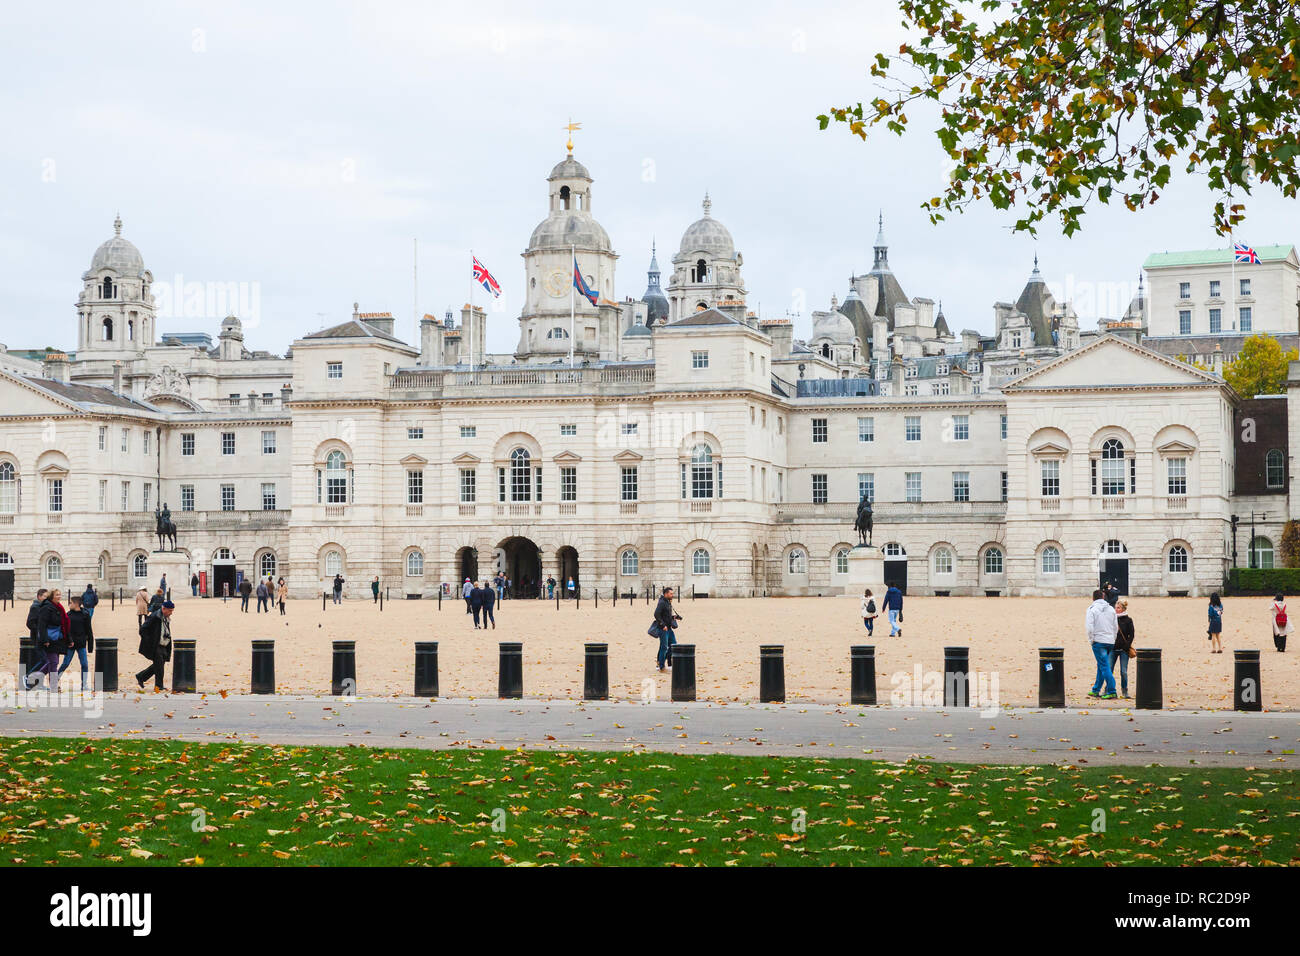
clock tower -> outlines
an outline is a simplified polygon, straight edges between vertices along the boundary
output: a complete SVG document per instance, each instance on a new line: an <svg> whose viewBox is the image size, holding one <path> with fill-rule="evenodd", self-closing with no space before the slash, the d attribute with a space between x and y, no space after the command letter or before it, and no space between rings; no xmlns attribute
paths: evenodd
<svg viewBox="0 0 1300 956"><path fill-rule="evenodd" d="M575 159L571 152L553 168L548 178L548 216L534 229L523 255L525 267L525 296L520 321L521 336L515 354L518 361L536 363L567 362L571 345L575 362L616 358L619 310L614 300L615 255L606 231L592 216L592 179L586 167ZM574 259L587 287L598 296L594 305L574 288Z"/></svg>

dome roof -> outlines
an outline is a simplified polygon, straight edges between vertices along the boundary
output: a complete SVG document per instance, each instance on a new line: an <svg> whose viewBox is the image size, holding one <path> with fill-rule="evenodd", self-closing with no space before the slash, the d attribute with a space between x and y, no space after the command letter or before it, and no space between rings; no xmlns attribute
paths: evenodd
<svg viewBox="0 0 1300 956"><path fill-rule="evenodd" d="M572 245L584 250L612 252L611 242L604 228L587 213L571 210L555 210L535 228L530 238L527 251L543 249L566 249Z"/></svg>
<svg viewBox="0 0 1300 956"><path fill-rule="evenodd" d="M711 217L711 201L706 193L703 203L704 216L689 226L683 235L679 249L679 255L687 255L700 251L706 252L721 258L735 258L735 246L731 235L725 226Z"/></svg>
<svg viewBox="0 0 1300 956"><path fill-rule="evenodd" d="M547 180L578 178L590 181L591 177L587 168L570 154L553 168Z"/></svg>
<svg viewBox="0 0 1300 956"><path fill-rule="evenodd" d="M837 310L826 313L819 313L814 320L814 339L826 337L836 344L852 344L856 336L856 332L853 322L842 313Z"/></svg>
<svg viewBox="0 0 1300 956"><path fill-rule="evenodd" d="M145 270L142 255L132 243L121 237L121 221L119 216L114 222L115 236L106 241L98 247L93 256L89 271L93 272L103 269L111 269L124 276L140 276Z"/></svg>
<svg viewBox="0 0 1300 956"><path fill-rule="evenodd" d="M221 321L221 329L225 330L229 329L238 330L242 329L242 323L235 315L229 315Z"/></svg>
<svg viewBox="0 0 1300 956"><path fill-rule="evenodd" d="M624 333L624 337L644 336L653 335L652 331L645 325L635 324Z"/></svg>

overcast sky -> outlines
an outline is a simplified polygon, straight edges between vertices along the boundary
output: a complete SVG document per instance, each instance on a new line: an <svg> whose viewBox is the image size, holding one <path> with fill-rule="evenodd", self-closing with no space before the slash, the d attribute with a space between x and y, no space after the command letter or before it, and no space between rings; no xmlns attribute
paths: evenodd
<svg viewBox="0 0 1300 956"><path fill-rule="evenodd" d="M994 301L1016 299L1038 251L1047 281L1072 295L1085 328L1122 310L1148 252L1223 245L1209 226L1213 198L1198 181L1169 189L1154 209L1137 214L1097 207L1073 240L1050 225L1037 240L1009 233L1010 218L982 209L933 227L918 207L945 182L944 156L923 123L901 140L883 132L864 145L841 128L818 131L816 114L872 94L867 64L877 50L895 51L902 37L893 0L851 4L369 3L6 4L0 38L6 134L0 142L0 341L12 348L76 345L74 303L94 249L111 235L116 212L158 283L241 284L247 347L282 351L294 338L349 316L355 300L367 311L392 311L407 339L413 324L412 239L419 239L419 311L440 314L467 301L471 248L505 289L500 310L489 314L489 350L513 351L523 274L520 254L547 208L546 173L564 156L565 122L582 122L574 153L594 175L593 210L619 253L617 297L642 295L653 236L665 271L706 190L743 255L750 306L769 318L802 311L796 335L811 334L810 312L845 294L849 274L869 269L878 209L883 209L892 266L907 294L942 300L950 327L991 331ZM1292 242L1298 205L1264 189L1251 200L1241 239L1257 244ZM159 331L217 331L221 314L162 317Z"/></svg>

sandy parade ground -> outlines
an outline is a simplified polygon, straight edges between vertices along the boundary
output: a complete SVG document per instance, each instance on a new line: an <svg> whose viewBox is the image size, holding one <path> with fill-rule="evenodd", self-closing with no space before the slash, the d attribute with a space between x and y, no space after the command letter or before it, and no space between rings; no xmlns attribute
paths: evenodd
<svg viewBox="0 0 1300 956"><path fill-rule="evenodd" d="M249 692L252 639L274 638L277 693L329 695L333 640L356 640L358 695L411 695L415 641L438 640L441 694L450 697L495 697L499 641L523 641L524 693L530 697L580 698L583 691L583 643L608 642L611 697L641 700L650 680L658 699L669 697L670 673L659 673L653 663L658 642L645 634L653 613L646 601L590 602L507 601L498 607L495 631L475 630L461 600L386 601L382 612L368 599L321 607L320 601L289 601L286 615L241 613L238 600L185 599L177 603L172 636L197 639L197 685L200 693ZM698 697L705 701L757 700L760 644L784 644L788 701L848 702L850 681L849 648L855 644L875 644L880 703L932 703L910 695L925 688L926 672L941 672L945 645L969 646L973 692L979 682L1004 706L1037 705L1037 648L1063 645L1069 706L1126 707L1132 701L1093 701L1086 698L1095 670L1082 626L1087 599L1059 598L907 597L903 636L889 638L887 622L868 640L861 622L857 597L685 600L677 605L684 619L677 640L696 645ZM1232 709L1233 649L1260 649L1264 710L1300 710L1300 634L1292 638L1286 654L1273 650L1266 598L1226 598L1222 654L1210 655L1205 634L1205 598L1135 598L1129 601L1139 647L1162 647L1164 708ZM145 665L137 653L136 619L131 602L112 610L106 596L93 618L96 635L119 637L120 690L135 692L133 673ZM12 637L10 668L15 666L27 603L0 614ZM75 663L63 677L65 690L80 685ZM1130 661L1130 695L1136 686L1135 661Z"/></svg>

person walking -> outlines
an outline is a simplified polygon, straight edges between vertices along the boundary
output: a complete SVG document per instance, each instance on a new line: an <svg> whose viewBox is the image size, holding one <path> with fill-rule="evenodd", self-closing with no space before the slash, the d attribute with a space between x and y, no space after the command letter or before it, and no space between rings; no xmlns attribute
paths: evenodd
<svg viewBox="0 0 1300 956"><path fill-rule="evenodd" d="M1275 649L1279 652L1285 652L1286 646L1286 639L1291 630L1284 596L1280 593L1275 596L1270 608L1270 614L1273 638Z"/></svg>
<svg viewBox="0 0 1300 956"><path fill-rule="evenodd" d="M869 636L874 634L874 621L878 614L872 591L869 589L865 589L861 602L861 612L864 625Z"/></svg>
<svg viewBox="0 0 1300 956"><path fill-rule="evenodd" d="M143 625L145 617L149 614L149 599L147 591L145 587L140 587L136 593L135 600L138 627Z"/></svg>
<svg viewBox="0 0 1300 956"><path fill-rule="evenodd" d="M503 601L512 594L513 584L512 579L507 575L504 580L504 587L502 595L502 601Z"/></svg>
<svg viewBox="0 0 1300 956"><path fill-rule="evenodd" d="M566 588L567 592L567 598L572 599L575 597L576 589L574 578L570 575L567 580Z"/></svg>
<svg viewBox="0 0 1300 956"><path fill-rule="evenodd" d="M59 677L69 667L75 655L79 658L81 669L81 688L83 693L90 689L89 676L88 654L94 652L94 642L91 614L84 609L84 597L72 596L69 600L70 607L68 611L69 626L68 645L58 671Z"/></svg>
<svg viewBox="0 0 1300 956"><path fill-rule="evenodd" d="M1125 699L1129 699L1128 686L1128 661L1137 654L1133 647L1135 632L1133 619L1128 613L1128 599L1121 598L1116 602L1117 632L1116 639L1110 654L1109 666L1113 674L1117 661L1120 669L1120 696Z"/></svg>
<svg viewBox="0 0 1300 956"><path fill-rule="evenodd" d="M175 605L167 600L155 611L150 614L140 629L140 641L138 652L150 662L149 666L135 675L138 686L143 691L145 680L153 676L156 691L162 691L164 687L164 674L166 662L170 660L172 647L171 642L170 621Z"/></svg>
<svg viewBox="0 0 1300 956"><path fill-rule="evenodd" d="M674 631L681 616L674 611L672 605L674 594L672 587L665 587L655 608L653 627L659 639L659 647L657 657L658 671L663 672L671 663L671 647L676 643Z"/></svg>
<svg viewBox="0 0 1300 956"><path fill-rule="evenodd" d="M270 586L268 581L260 579L256 590L257 603L256 608L256 613L269 612Z"/></svg>
<svg viewBox="0 0 1300 956"><path fill-rule="evenodd" d="M1103 597L1111 607L1115 607L1119 599L1119 591L1113 581L1108 580L1103 587Z"/></svg>
<svg viewBox="0 0 1300 956"><path fill-rule="evenodd" d="M547 592L547 598L550 599L554 597L554 589L556 585L556 582L552 575L548 575L546 582Z"/></svg>
<svg viewBox="0 0 1300 956"><path fill-rule="evenodd" d="M337 605L341 604L343 587L345 583L345 580L340 573L336 573L332 583L333 604Z"/></svg>
<svg viewBox="0 0 1300 956"><path fill-rule="evenodd" d="M375 576L371 582L372 598L372 603L378 604L380 589L380 580L378 576Z"/></svg>
<svg viewBox="0 0 1300 956"><path fill-rule="evenodd" d="M276 597L281 617L286 614L287 584L284 577L280 577L277 582Z"/></svg>
<svg viewBox="0 0 1300 956"><path fill-rule="evenodd" d="M83 609L89 617L93 618L94 611L99 601L98 595L92 584L87 584L86 588L81 597L81 604Z"/></svg>
<svg viewBox="0 0 1300 956"><path fill-rule="evenodd" d="M1221 638L1222 629L1223 607L1219 592L1213 592L1210 597L1208 608L1208 619L1207 636L1211 643L1211 653L1222 653Z"/></svg>
<svg viewBox="0 0 1300 956"><path fill-rule="evenodd" d="M61 592L56 588L46 593L36 609L35 637L41 656L40 664L26 676L27 690L31 690L40 685L45 675L49 675L50 691L56 690L57 685L59 656L65 649L68 632L67 615L60 602Z"/></svg>
<svg viewBox="0 0 1300 956"><path fill-rule="evenodd" d="M1086 633L1096 661L1096 677L1093 687L1086 696L1097 699L1115 699L1117 695L1110 655L1115 644L1118 628L1116 611L1105 599L1103 589L1096 589L1093 593L1093 601L1086 611L1085 618Z"/></svg>
<svg viewBox="0 0 1300 956"><path fill-rule="evenodd" d="M489 586L489 582L485 581L482 590L482 620L483 628L487 629L490 620L492 629L495 629L495 620L493 608L497 600L497 595L493 588Z"/></svg>
<svg viewBox="0 0 1300 956"><path fill-rule="evenodd" d="M241 581L239 587L241 598L241 611L246 613L248 609L248 604L253 591L253 587L251 581L245 576Z"/></svg>
<svg viewBox="0 0 1300 956"><path fill-rule="evenodd" d="M164 571L160 580L159 591L164 595L165 599L168 595L168 585L166 573Z"/></svg>
<svg viewBox="0 0 1300 956"><path fill-rule="evenodd" d="M472 614L471 599L471 595L474 589L470 579L466 576L461 589L461 593L466 605L466 614Z"/></svg>
<svg viewBox="0 0 1300 956"><path fill-rule="evenodd" d="M190 584L193 597L197 597L199 592L199 587L200 581L197 573L192 573Z"/></svg>
<svg viewBox="0 0 1300 956"><path fill-rule="evenodd" d="M895 585L891 584L887 589L882 605L886 610L891 629L889 636L902 636L903 606L903 595L900 589Z"/></svg>
<svg viewBox="0 0 1300 956"><path fill-rule="evenodd" d="M480 624L480 617L484 603L484 589L477 586L472 586L470 594L470 603L475 629L478 629Z"/></svg>

